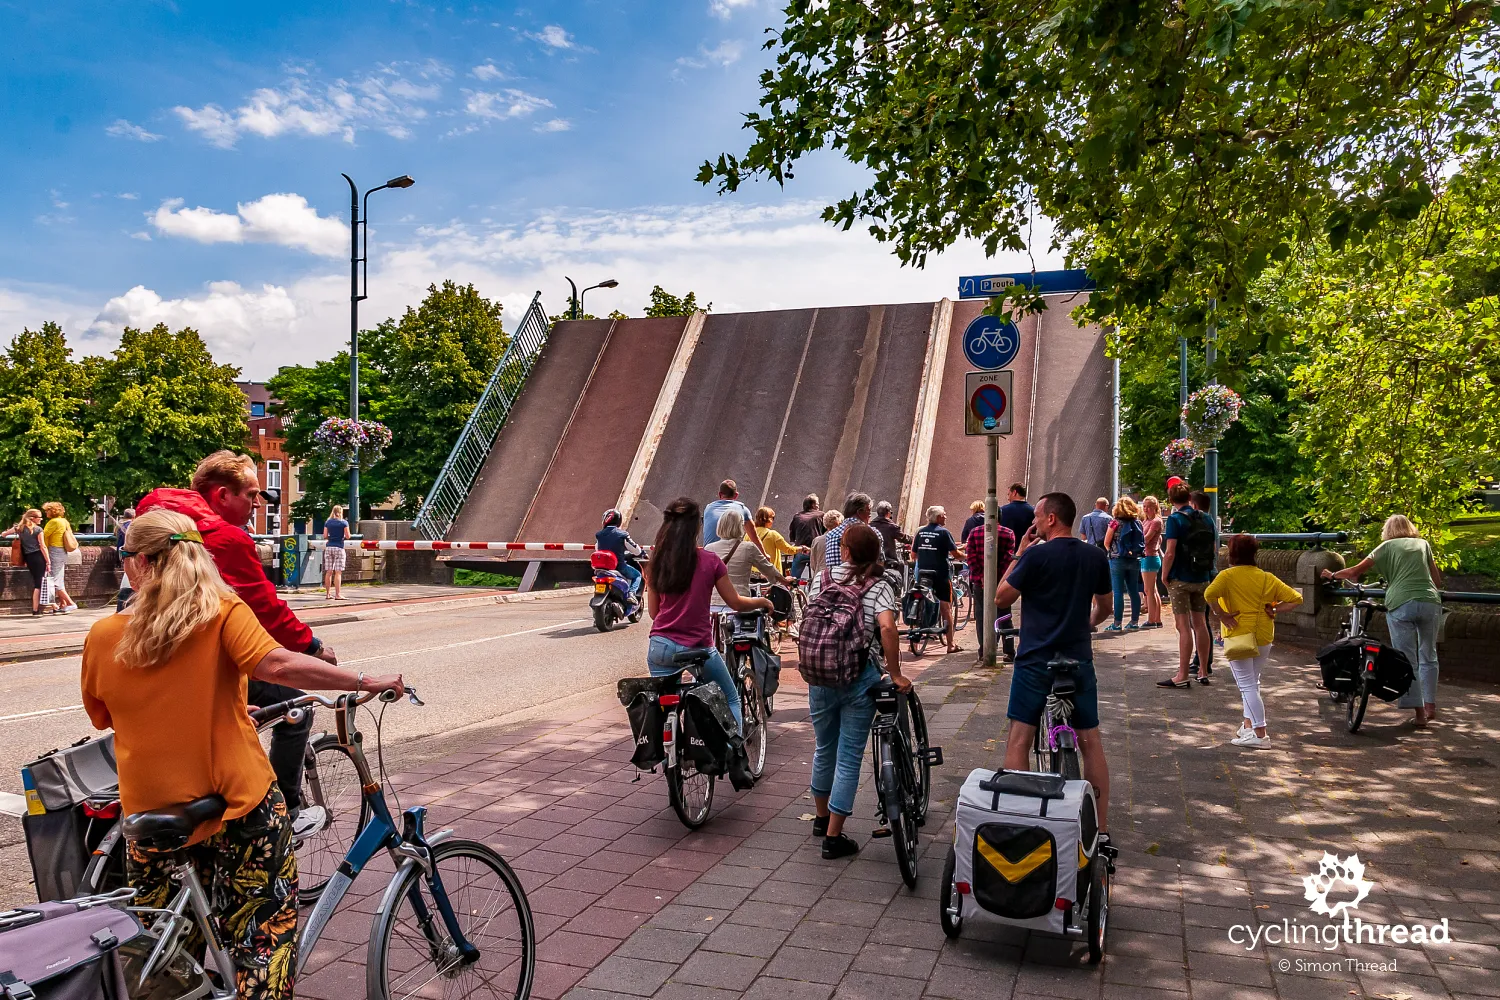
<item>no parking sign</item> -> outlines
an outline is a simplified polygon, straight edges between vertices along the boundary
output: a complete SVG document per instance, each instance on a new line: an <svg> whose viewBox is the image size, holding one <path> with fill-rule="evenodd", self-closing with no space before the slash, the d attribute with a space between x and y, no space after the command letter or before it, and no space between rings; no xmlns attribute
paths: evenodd
<svg viewBox="0 0 1500 1000"><path fill-rule="evenodd" d="M1013 433L1012 370L969 372L966 376L965 434L972 436L1003 435Z"/></svg>

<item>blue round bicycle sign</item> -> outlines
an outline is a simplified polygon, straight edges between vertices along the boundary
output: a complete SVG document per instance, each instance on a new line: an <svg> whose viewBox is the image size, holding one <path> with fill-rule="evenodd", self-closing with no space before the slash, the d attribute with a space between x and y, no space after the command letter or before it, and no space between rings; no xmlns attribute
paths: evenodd
<svg viewBox="0 0 1500 1000"><path fill-rule="evenodd" d="M976 368L984 370L996 370L1004 368L1013 362L1019 350L1020 334L1015 324L990 315L980 315L968 324L963 335L963 350L968 361Z"/></svg>

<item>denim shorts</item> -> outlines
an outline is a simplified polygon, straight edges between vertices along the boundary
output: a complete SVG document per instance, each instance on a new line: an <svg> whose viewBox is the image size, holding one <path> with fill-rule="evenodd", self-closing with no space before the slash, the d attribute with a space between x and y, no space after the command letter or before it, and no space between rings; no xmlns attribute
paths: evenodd
<svg viewBox="0 0 1500 1000"><path fill-rule="evenodd" d="M1160 556L1142 556L1139 561L1140 563L1140 571L1143 573L1159 573L1162 565Z"/></svg>
<svg viewBox="0 0 1500 1000"><path fill-rule="evenodd" d="M1034 726L1038 725L1044 711L1047 697L1052 690L1052 675L1045 665L1018 665L1014 666L1007 713L1009 719ZM1075 730L1096 729L1099 724L1096 677L1092 661L1082 661L1076 672L1076 684L1072 700L1075 707L1070 722Z"/></svg>

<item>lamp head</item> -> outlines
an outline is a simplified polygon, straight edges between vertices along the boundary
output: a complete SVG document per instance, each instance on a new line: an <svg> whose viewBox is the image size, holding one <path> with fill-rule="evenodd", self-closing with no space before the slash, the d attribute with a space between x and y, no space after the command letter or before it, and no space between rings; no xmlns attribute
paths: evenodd
<svg viewBox="0 0 1500 1000"><path fill-rule="evenodd" d="M408 175L402 175L386 182L386 186L390 188L409 188L415 183L414 179Z"/></svg>
<svg viewBox="0 0 1500 1000"><path fill-rule="evenodd" d="M611 278L599 283L598 287L605 288L614 288L618 286L619 282L616 280Z"/></svg>

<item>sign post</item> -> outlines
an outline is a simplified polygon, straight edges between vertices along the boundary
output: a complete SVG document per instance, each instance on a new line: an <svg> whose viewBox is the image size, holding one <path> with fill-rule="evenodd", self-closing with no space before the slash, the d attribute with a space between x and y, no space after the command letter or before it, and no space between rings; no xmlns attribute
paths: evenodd
<svg viewBox="0 0 1500 1000"><path fill-rule="evenodd" d="M966 376L966 436L986 436L988 454L984 533L985 563L982 595L974 612L982 633L982 655L985 665L994 666L996 662L996 638L993 626L995 618L995 596L998 585L997 527L998 523L998 438L1013 432L1013 372L1006 370L969 372Z"/></svg>

